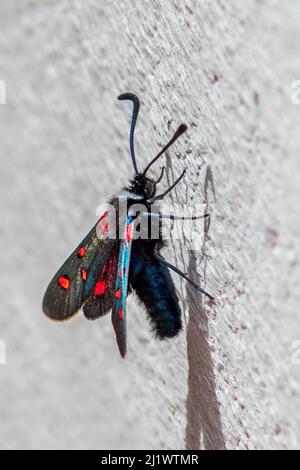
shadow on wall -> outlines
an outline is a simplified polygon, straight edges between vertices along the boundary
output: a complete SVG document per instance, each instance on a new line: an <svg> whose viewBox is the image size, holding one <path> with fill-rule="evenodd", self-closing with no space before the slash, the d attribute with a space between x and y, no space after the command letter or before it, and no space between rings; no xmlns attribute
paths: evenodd
<svg viewBox="0 0 300 470"><path fill-rule="evenodd" d="M208 341L208 325L207 314L200 298L199 294L193 287L187 286L187 305L189 305L189 319L187 327L187 351L189 368L188 377L187 415L186 438L186 446L188 450L195 450L200 449L202 445L204 449L210 450L215 449L225 449L225 442L222 427L219 405L216 394L215 378L212 358ZM190 252L188 274L196 283L200 285L201 281L196 269L197 265L197 257L195 252ZM206 212L209 212L208 192L211 190L215 199L215 193L212 173L209 167L206 172L205 185L205 194ZM204 261L204 281L205 279L207 257L205 253L205 245L209 237L210 219L205 219L204 234L204 240L202 248L201 257Z"/></svg>

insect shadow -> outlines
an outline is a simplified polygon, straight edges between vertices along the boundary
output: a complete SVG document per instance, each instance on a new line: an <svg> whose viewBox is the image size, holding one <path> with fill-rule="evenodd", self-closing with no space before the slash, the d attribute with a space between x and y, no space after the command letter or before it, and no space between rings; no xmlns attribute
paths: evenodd
<svg viewBox="0 0 300 470"><path fill-rule="evenodd" d="M202 447L207 450L212 450L216 449L220 450L225 449L225 441L222 428L220 409L216 393L216 383L215 379L213 361L208 339L208 316L201 297L188 285L187 290L186 302L189 309L189 318L187 326L187 338L188 374L188 393L186 405L187 409L186 442L186 448L189 450L196 450ZM208 166L205 179L205 199L206 209L209 213L209 193L212 193L214 199L216 198L212 172ZM189 256L188 275L198 284L201 280L197 272L197 257L195 251L190 251ZM210 218L205 220L204 231L204 235L201 253L201 257L204 262L204 268L203 277L205 282L206 267L208 260L205 250L207 242L209 238Z"/></svg>

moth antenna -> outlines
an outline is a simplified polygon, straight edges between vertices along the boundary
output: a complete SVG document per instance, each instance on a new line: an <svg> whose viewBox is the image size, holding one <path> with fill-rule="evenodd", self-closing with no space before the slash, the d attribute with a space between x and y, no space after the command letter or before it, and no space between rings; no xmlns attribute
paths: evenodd
<svg viewBox="0 0 300 470"><path fill-rule="evenodd" d="M125 93L118 96L119 101L120 100L129 100L133 102L133 109L130 128L130 149L133 166L136 174L138 174L138 170L136 162L134 146L134 133L138 115L139 114L140 104L139 98L134 94L130 93Z"/></svg>
<svg viewBox="0 0 300 470"><path fill-rule="evenodd" d="M171 139L152 161L148 164L143 173L144 177L145 176L149 169L160 157L163 153L165 153L168 148L187 130L187 126L185 124L181 124Z"/></svg>

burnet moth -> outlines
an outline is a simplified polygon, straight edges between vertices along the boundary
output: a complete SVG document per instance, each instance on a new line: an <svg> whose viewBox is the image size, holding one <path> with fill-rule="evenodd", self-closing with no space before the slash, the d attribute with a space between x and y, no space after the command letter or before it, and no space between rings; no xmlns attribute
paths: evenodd
<svg viewBox="0 0 300 470"><path fill-rule="evenodd" d="M47 316L54 320L62 321L72 317L83 305L83 312L86 318L92 320L97 319L112 310L112 322L121 356L126 357L126 297L133 290L146 309L155 336L161 339L175 337L182 328L181 312L179 302L169 270L173 270L200 292L213 299L213 297L187 277L184 273L164 259L160 252L166 243L162 235L162 219L196 219L207 216L184 217L162 214L158 205L183 178L185 170L169 188L160 194L156 195L156 187L163 177L164 167L157 181L147 176L148 170L187 129L187 125L181 124L170 141L147 166L141 173L137 166L134 145L134 132L140 106L139 97L130 93L119 95L118 100L130 100L133 104L133 110L130 129L130 151L135 174L129 185L122 190L119 195L113 197L110 202L116 213L115 237L108 236L110 220L109 213L105 213L54 276L47 289L43 301L43 310ZM158 225L157 235L146 238L134 236L138 220L147 220L147 227L154 219ZM146 209L140 214L134 214L132 209L137 203ZM120 201L126 202L126 211L121 214Z"/></svg>

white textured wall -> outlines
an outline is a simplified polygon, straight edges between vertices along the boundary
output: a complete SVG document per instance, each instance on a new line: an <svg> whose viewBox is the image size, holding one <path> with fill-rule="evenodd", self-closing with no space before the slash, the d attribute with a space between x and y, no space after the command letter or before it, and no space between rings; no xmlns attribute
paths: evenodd
<svg viewBox="0 0 300 470"><path fill-rule="evenodd" d="M0 448L220 448L300 448L300 365L292 365L292 342L300 338L299 313L299 263L300 107L291 103L291 83L300 78L300 1L210 0L138 1L66 0L0 0L0 77L7 85L7 104L0 105L1 205L1 293L0 338L7 346L7 365L0 365ZM41 300L48 281L64 259L94 223L96 206L121 187L132 172L127 145L129 104L117 102L116 95L129 90L138 94L143 102L137 132L138 161L146 163L182 120L190 126L187 134L170 153L168 176L171 182L187 164L189 172L186 181L174 194L174 201L205 201L213 217L200 253L187 253L183 243L176 243L168 256L197 280L205 278L207 288L218 297L215 307L202 302L198 294L176 280L183 303L187 327L177 340L158 344L151 337L144 313L131 298L128 306L129 352L125 362L118 356L109 316L97 322L89 322L80 315L64 325L54 324L41 313Z"/></svg>

